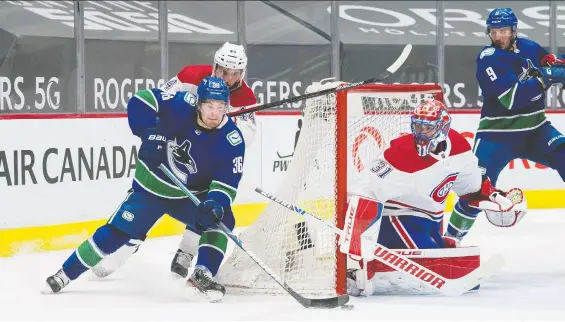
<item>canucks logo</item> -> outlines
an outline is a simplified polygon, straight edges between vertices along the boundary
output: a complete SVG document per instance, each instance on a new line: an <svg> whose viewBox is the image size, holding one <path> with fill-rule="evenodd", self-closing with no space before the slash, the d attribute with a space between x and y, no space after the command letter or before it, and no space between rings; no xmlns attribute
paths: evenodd
<svg viewBox="0 0 565 322"><path fill-rule="evenodd" d="M194 174L198 172L197 166L193 158L190 154L191 142L186 139L181 145L177 145L176 142L168 142L168 148L169 152L168 157L169 164L172 171L183 183L187 183L187 179L189 174Z"/></svg>
<svg viewBox="0 0 565 322"><path fill-rule="evenodd" d="M522 71L518 77L520 83L521 82L522 83L532 78L533 77L537 77L542 75L538 75L539 71L535 66L530 59L526 59L527 64L528 68L527 69L523 67L522 66Z"/></svg>

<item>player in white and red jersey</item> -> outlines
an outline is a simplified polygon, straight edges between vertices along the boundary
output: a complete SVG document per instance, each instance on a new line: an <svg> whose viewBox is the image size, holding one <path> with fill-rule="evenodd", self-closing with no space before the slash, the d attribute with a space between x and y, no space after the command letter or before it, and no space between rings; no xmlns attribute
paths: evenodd
<svg viewBox="0 0 565 322"><path fill-rule="evenodd" d="M252 90L244 80L248 60L243 46L226 42L214 55L214 65L192 65L186 66L174 77L162 86L161 89L172 93L180 91L190 91L196 95L196 88L204 78L212 75L224 79L230 90L230 108L228 112L239 110L244 107L256 104L257 100ZM246 146L250 146L254 139L256 128L254 114L253 112L232 118L243 134Z"/></svg>
<svg viewBox="0 0 565 322"><path fill-rule="evenodd" d="M213 65L193 65L185 66L178 74L163 85L161 89L170 93L175 93L179 91L189 91L196 95L198 86L205 77L212 76L222 78L230 88L230 92L228 112L239 110L247 106L256 104L257 100L252 90L244 80L247 67L248 59L243 46L226 42L215 52ZM201 233L200 231L193 231L187 228L171 264L171 270L175 276L187 277L192 258L196 255ZM141 240L130 240L126 245L107 257L91 270L97 277L105 277L112 273L127 261L130 256L137 251L142 242ZM246 146L250 147L255 138L256 126L254 113L248 113L232 118L242 133Z"/></svg>
<svg viewBox="0 0 565 322"><path fill-rule="evenodd" d="M348 192L350 196L348 207L348 214L345 227L356 218L352 229L362 232L386 247L394 249L425 249L437 259L439 254L444 251L446 257L458 257L470 255L468 250L431 251L431 249L458 247L455 240L442 236L440 229L445 209L445 202L450 190L473 206L486 211L488 215L501 224L508 224L508 219L519 220L524 216L526 207L521 190L515 189L504 192L492 186L489 178L483 175L477 159L467 141L461 134L450 128L451 117L441 102L434 100L429 100L418 106L413 113L411 119L412 134L405 135L391 141L390 146L379 159L375 160L354 178ZM350 270L349 275L350 279L364 279L363 283L349 283L357 291L371 287L366 281L374 277L375 271L367 272L366 268L372 266L368 265L360 265L360 270Z"/></svg>

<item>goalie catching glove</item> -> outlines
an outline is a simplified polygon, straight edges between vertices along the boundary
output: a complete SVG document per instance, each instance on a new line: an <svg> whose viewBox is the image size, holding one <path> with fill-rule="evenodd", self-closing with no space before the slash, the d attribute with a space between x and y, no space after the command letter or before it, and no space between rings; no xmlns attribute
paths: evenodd
<svg viewBox="0 0 565 322"><path fill-rule="evenodd" d="M461 199L466 200L470 206L484 211L490 223L499 227L511 227L518 223L523 218L527 212L527 205L522 191L517 188L513 188L506 192L504 192L492 186L490 179L487 176L483 181L480 190L475 193L461 196Z"/></svg>

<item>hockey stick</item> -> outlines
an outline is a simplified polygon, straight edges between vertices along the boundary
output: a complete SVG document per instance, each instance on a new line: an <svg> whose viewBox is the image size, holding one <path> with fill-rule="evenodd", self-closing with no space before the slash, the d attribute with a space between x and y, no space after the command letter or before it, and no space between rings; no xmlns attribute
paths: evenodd
<svg viewBox="0 0 565 322"><path fill-rule="evenodd" d="M234 234L221 222L217 224L219 229L223 231L239 248L243 251L266 273L297 301L306 308L335 308L345 305L349 300L349 295L341 295L334 297L318 299L313 299L304 297L295 291L278 277L276 273L272 270L260 259L252 252L245 248L242 241ZM162 164L158 167L191 199L191 200L197 207L200 203L200 200L193 195L178 179L173 173Z"/></svg>
<svg viewBox="0 0 565 322"><path fill-rule="evenodd" d="M478 285L481 280L490 276L498 271L504 264L504 259L499 255L495 255L484 264L470 273L458 279L448 279L400 254L395 252L378 243L373 257L380 262L423 283L423 284L438 290L442 294L448 296L455 296L463 294ZM315 219L341 236L343 231L319 217L310 213L259 188L255 188L255 191L286 208L304 216Z"/></svg>
<svg viewBox="0 0 565 322"><path fill-rule="evenodd" d="M356 87L381 81L385 79L397 71L406 60L410 53L412 48L412 44L407 44L404 48L401 54L394 63L378 76L359 82L341 85L337 87L323 90L285 99L257 106L250 106L241 110L228 113L227 115L231 117L254 112L282 105L287 103L291 103L320 96L344 90L347 90Z"/></svg>

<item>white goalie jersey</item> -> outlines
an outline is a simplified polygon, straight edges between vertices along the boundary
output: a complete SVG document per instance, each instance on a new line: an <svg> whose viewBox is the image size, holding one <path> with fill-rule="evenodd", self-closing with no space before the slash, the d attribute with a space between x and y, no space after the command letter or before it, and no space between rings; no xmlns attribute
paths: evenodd
<svg viewBox="0 0 565 322"><path fill-rule="evenodd" d="M456 131L450 130L446 141L447 147L441 154L430 154L421 158L414 147L414 139L411 134L405 135L391 141L390 147L386 150L381 158L374 161L356 176L351 182L349 189L350 194L375 199L385 204L383 215L393 216L408 215L421 217L435 221L442 220L448 194L452 190L459 196L479 191L482 183L482 173L478 165L478 161L466 139Z"/></svg>

